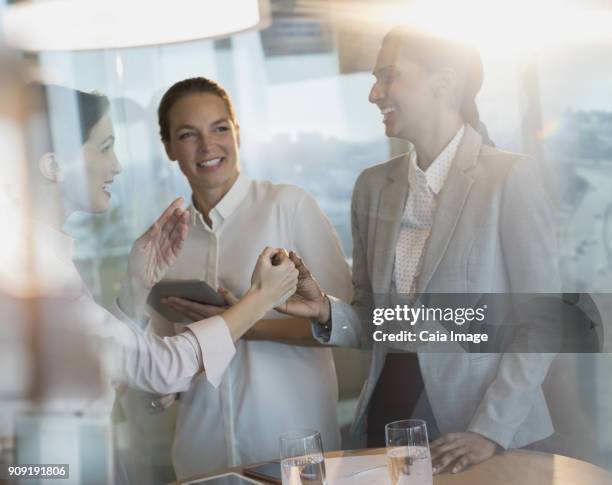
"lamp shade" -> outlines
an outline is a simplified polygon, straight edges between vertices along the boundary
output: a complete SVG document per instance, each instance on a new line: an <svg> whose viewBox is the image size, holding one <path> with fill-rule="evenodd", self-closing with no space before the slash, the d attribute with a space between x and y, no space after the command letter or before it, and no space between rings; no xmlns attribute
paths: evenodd
<svg viewBox="0 0 612 485"><path fill-rule="evenodd" d="M148 46L227 36L245 30L264 27L269 21L269 0L67 0L31 0L8 6L5 10L3 22L6 42L16 48L28 51L73 51Z"/></svg>

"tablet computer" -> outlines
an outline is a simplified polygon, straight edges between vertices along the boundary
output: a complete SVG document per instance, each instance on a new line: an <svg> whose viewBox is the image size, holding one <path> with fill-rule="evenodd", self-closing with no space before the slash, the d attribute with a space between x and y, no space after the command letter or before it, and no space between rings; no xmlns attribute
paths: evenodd
<svg viewBox="0 0 612 485"><path fill-rule="evenodd" d="M243 471L244 475L258 479L262 479L275 484L282 484L281 465L279 460L274 461L244 468Z"/></svg>
<svg viewBox="0 0 612 485"><path fill-rule="evenodd" d="M171 322L181 322L190 321L187 317L162 302L162 299L170 296L182 298L204 304L223 306L226 305L225 299L216 291L203 280L193 279L167 279L161 281L154 285L148 297L147 302L155 311Z"/></svg>

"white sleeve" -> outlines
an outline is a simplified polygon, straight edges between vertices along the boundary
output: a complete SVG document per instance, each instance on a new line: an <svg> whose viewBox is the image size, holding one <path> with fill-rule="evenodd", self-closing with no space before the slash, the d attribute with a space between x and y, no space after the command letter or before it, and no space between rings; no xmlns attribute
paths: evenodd
<svg viewBox="0 0 612 485"><path fill-rule="evenodd" d="M120 320L87 297L82 297L67 311L74 311L78 321L86 322L87 333L92 338L92 343L101 353L105 367L111 379L145 391L162 394L184 391L188 389L195 375L203 371L211 372L213 386L218 384L223 372L234 354L235 349L225 322L222 317L218 316L203 320L187 326L188 330L178 335L163 338L143 330L128 318Z"/></svg>
<svg viewBox="0 0 612 485"><path fill-rule="evenodd" d="M215 316L186 326L196 339L196 343L201 351L202 360L203 366L206 372L207 379L214 387L218 386L224 373L231 361L236 351L234 343L226 323L221 316Z"/></svg>

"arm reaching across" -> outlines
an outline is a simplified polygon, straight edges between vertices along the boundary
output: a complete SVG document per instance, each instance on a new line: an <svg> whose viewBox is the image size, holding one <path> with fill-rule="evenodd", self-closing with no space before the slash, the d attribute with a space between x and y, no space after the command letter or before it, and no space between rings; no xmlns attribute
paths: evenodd
<svg viewBox="0 0 612 485"><path fill-rule="evenodd" d="M288 316L283 318L262 318L245 333L242 338L246 340L257 341L273 341L290 345L309 347L318 347L323 345L313 338L310 319ZM221 306L205 304L178 297L169 297L164 300L164 304L179 312L194 322L220 314L239 301L238 297L225 288L219 288L218 292L226 301L226 305Z"/></svg>
<svg viewBox="0 0 612 485"><path fill-rule="evenodd" d="M294 345L311 346L321 345L313 339L310 324L305 318L309 318L309 311L305 309L300 310L299 305L307 301L306 297L294 295L281 306L297 307L296 310L301 314L295 318L267 319L260 319L243 337L250 340L273 340ZM219 288L219 292L227 302L226 306L207 305L181 298L170 297L163 302L194 321L222 314L238 302L238 298L225 288ZM316 295L318 285L302 261L295 253L291 252L288 259L296 266L298 274L297 293L303 293L309 289ZM286 251L275 253L283 257L278 256L272 264L276 264L287 259Z"/></svg>
<svg viewBox="0 0 612 485"><path fill-rule="evenodd" d="M252 275L250 290L235 304L219 315L187 325L186 331L174 337L161 338L138 329L134 324L124 325L114 319L94 333L94 337L102 337L104 344L108 346L113 360L111 377L137 388L157 393L178 392L186 389L194 375L204 370L213 386L218 384L235 351L233 344L258 320L268 311L289 297L296 289L298 272L284 250L266 248L259 257ZM272 258L276 256L278 263L273 265Z"/></svg>

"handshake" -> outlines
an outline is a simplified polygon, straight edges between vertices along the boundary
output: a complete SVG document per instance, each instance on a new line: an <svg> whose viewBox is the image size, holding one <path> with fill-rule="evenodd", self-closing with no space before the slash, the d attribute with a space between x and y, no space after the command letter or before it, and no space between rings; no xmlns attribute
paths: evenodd
<svg viewBox="0 0 612 485"><path fill-rule="evenodd" d="M222 314L241 300L250 297L257 299L266 310L273 308L280 312L291 316L312 319L322 323L328 321L330 317L329 301L312 275L302 260L296 253L280 248L274 248L266 247L258 258L251 279L251 286L242 298L238 298L228 290L222 287L217 290L226 302L226 306L210 305L176 297L168 297L163 303L192 320L196 321L216 315Z"/></svg>
<svg viewBox="0 0 612 485"><path fill-rule="evenodd" d="M240 300L225 288L218 288L219 293L225 301L226 305L212 305L177 297L166 297L161 302L194 322L217 315L223 315L231 328L234 314L238 314L240 322L247 322L243 315L246 311L252 311L253 315L264 314L272 308L291 316L313 319L323 323L328 321L330 317L329 301L308 269L296 254L281 248L266 247L259 256L251 277L251 286ZM133 318L137 318L142 315L146 299L152 287L161 280L176 260L188 233L188 211L181 208L183 198L176 198L155 222L133 245L128 262L129 285L122 285L122 293L119 298L119 306ZM226 315L227 311L246 299L250 303L240 305L242 312L233 311ZM231 333L237 336L243 334L242 330Z"/></svg>
<svg viewBox="0 0 612 485"><path fill-rule="evenodd" d="M300 257L284 249L266 247L257 259L251 278L251 286L242 297L238 298L225 288L217 289L227 305L211 305L177 297L168 297L162 300L164 304L193 321L198 321L218 315L223 316L234 341L243 337L271 308L294 317L314 319L323 323L330 319L329 301ZM152 412L159 412L171 405L175 398L175 393L158 397L151 402Z"/></svg>

